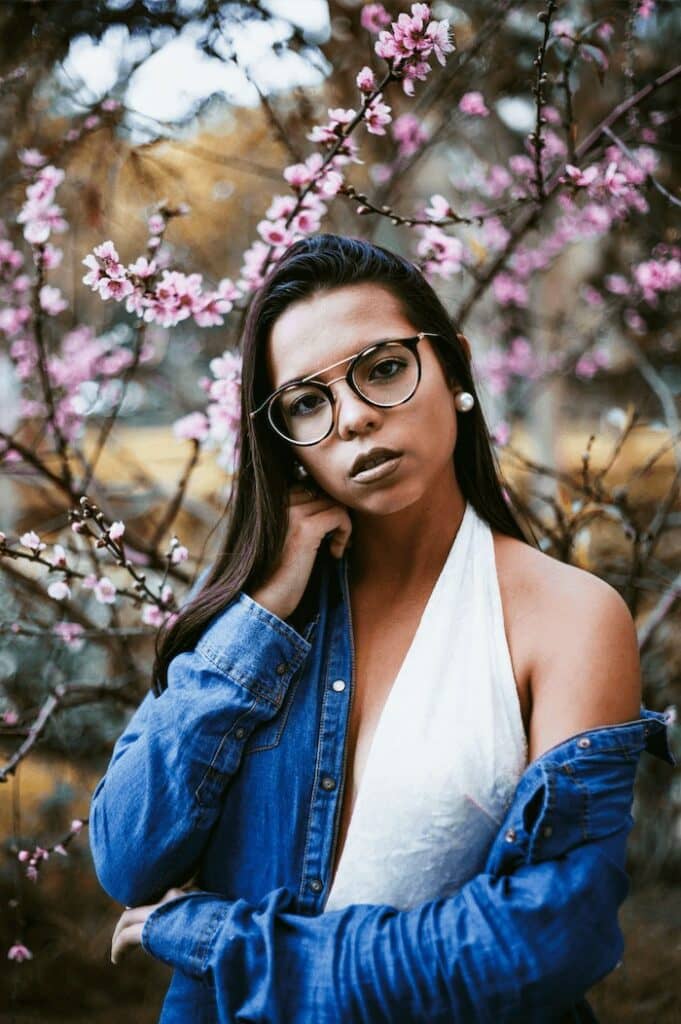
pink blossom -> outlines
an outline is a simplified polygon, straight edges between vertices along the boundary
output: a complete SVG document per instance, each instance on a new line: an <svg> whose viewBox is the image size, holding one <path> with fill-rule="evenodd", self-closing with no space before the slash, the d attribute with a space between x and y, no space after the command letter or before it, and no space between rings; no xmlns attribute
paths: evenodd
<svg viewBox="0 0 681 1024"><path fill-rule="evenodd" d="M63 296L59 288L48 285L44 285L40 290L39 297L41 307L48 315L55 316L65 310L68 305Z"/></svg>
<svg viewBox="0 0 681 1024"><path fill-rule="evenodd" d="M266 217L270 220L275 221L281 219L286 219L293 211L296 205L296 201L294 197L288 196L274 196L270 205L266 212ZM291 167L306 167L302 165L291 165ZM297 188L293 181L288 182Z"/></svg>
<svg viewBox="0 0 681 1024"><path fill-rule="evenodd" d="M115 602L116 598L116 589L113 583L108 577L104 576L99 579L95 585L94 590L94 594L97 601L104 604L111 604Z"/></svg>
<svg viewBox="0 0 681 1024"><path fill-rule="evenodd" d="M624 276L617 274L611 274L605 276L604 283L606 288L614 294L625 295L631 291L631 283Z"/></svg>
<svg viewBox="0 0 681 1024"><path fill-rule="evenodd" d="M320 223L319 215L314 211L302 209L291 221L291 229L293 233L306 235L319 231Z"/></svg>
<svg viewBox="0 0 681 1024"><path fill-rule="evenodd" d="M644 298L648 303L653 304L657 302L657 293L672 291L681 286L681 261L677 259L671 259L667 261L653 259L638 264L634 269L634 275L636 282L641 289Z"/></svg>
<svg viewBox="0 0 681 1024"><path fill-rule="evenodd" d="M0 715L0 719L5 723L3 724L10 726L15 725L19 721L19 717L17 713L13 710L7 710Z"/></svg>
<svg viewBox="0 0 681 1024"><path fill-rule="evenodd" d="M102 119L97 115L93 114L88 116L84 119L83 126L87 130L92 130L100 125Z"/></svg>
<svg viewBox="0 0 681 1024"><path fill-rule="evenodd" d="M425 208L425 215L432 220L441 220L450 216L452 211L449 203L446 198L439 194L435 194L431 196L430 205Z"/></svg>
<svg viewBox="0 0 681 1024"><path fill-rule="evenodd" d="M376 79L373 71L369 66L364 66L356 76L356 83L358 88L362 93L369 94L376 88Z"/></svg>
<svg viewBox="0 0 681 1024"><path fill-rule="evenodd" d="M370 3L364 5L361 12L360 19L362 27L368 31L375 34L390 23L391 18L382 3Z"/></svg>
<svg viewBox="0 0 681 1024"><path fill-rule="evenodd" d="M605 21L597 27L596 34L600 40L607 44L614 33L614 26L612 22L608 21Z"/></svg>
<svg viewBox="0 0 681 1024"><path fill-rule="evenodd" d="M333 170L327 172L323 177L319 179L318 187L323 196L332 196L337 194L341 189L344 180L342 174ZM324 207L321 212L326 212Z"/></svg>
<svg viewBox="0 0 681 1024"><path fill-rule="evenodd" d="M93 291L97 291L100 281L106 276L98 261L94 255L89 254L81 261L89 269L89 273L83 276L82 281L85 285L91 287Z"/></svg>
<svg viewBox="0 0 681 1024"><path fill-rule="evenodd" d="M65 581L60 580L52 583L48 586L47 591L48 595L55 600L60 601L71 597L71 591L68 585Z"/></svg>
<svg viewBox="0 0 681 1024"><path fill-rule="evenodd" d="M25 166L37 168L45 164L47 158L38 150L34 148L27 148L19 151L18 155L20 160Z"/></svg>
<svg viewBox="0 0 681 1024"><path fill-rule="evenodd" d="M109 97L103 100L101 104L101 109L105 111L109 112L117 110L121 107L121 103L114 98Z"/></svg>
<svg viewBox="0 0 681 1024"><path fill-rule="evenodd" d="M189 556L188 550L185 546L177 545L173 550L171 556L171 564L178 564L187 560Z"/></svg>
<svg viewBox="0 0 681 1024"><path fill-rule="evenodd" d="M109 536L111 540L117 540L122 537L125 531L125 524L121 521L116 521L111 524L109 531Z"/></svg>
<svg viewBox="0 0 681 1024"><path fill-rule="evenodd" d="M173 425L173 430L175 437L181 440L191 440L202 441L207 437L208 431L208 424L205 414L198 412L194 412L176 421Z"/></svg>
<svg viewBox="0 0 681 1024"><path fill-rule="evenodd" d="M286 166L283 173L286 180L294 189L301 189L310 183L313 179L313 172L303 163ZM277 208L277 214L280 210Z"/></svg>
<svg viewBox="0 0 681 1024"><path fill-rule="evenodd" d="M17 962L21 962L25 960L33 958L33 953L22 943L17 942L11 946L6 957L10 960L13 960Z"/></svg>
<svg viewBox="0 0 681 1024"><path fill-rule="evenodd" d="M623 319L626 325L633 331L638 334L643 334L648 329L645 321L635 309L628 308L623 311Z"/></svg>
<svg viewBox="0 0 681 1024"><path fill-rule="evenodd" d="M223 278L218 282L217 293L220 298L233 302L241 297L241 292L230 278Z"/></svg>
<svg viewBox="0 0 681 1024"><path fill-rule="evenodd" d="M496 299L502 306L513 305L524 307L528 304L529 298L526 286L509 273L504 272L497 274L493 281L493 288Z"/></svg>
<svg viewBox="0 0 681 1024"><path fill-rule="evenodd" d="M386 135L385 126L391 122L392 118L390 106L382 102L382 95L380 92L366 108L364 116L367 129L371 134L380 135Z"/></svg>
<svg viewBox="0 0 681 1024"><path fill-rule="evenodd" d="M140 278L145 279L154 275L158 266L154 260L150 260L146 257L140 256L135 262L128 265L128 272Z"/></svg>
<svg viewBox="0 0 681 1024"><path fill-rule="evenodd" d="M292 240L291 233L284 220L273 222L267 220L263 220L257 224L257 231L268 245L283 246L288 246Z"/></svg>
<svg viewBox="0 0 681 1024"><path fill-rule="evenodd" d="M145 624L157 627L162 626L164 621L164 613L156 604L144 604L142 611L142 620Z"/></svg>
<svg viewBox="0 0 681 1024"><path fill-rule="evenodd" d="M147 227L150 235L155 236L161 235L164 232L166 223L164 217L159 213L150 216L147 222Z"/></svg>
<svg viewBox="0 0 681 1024"><path fill-rule="evenodd" d="M565 164L565 176L560 180L568 181L573 185L577 187L586 187L592 184L598 178L599 170L596 165L591 165L585 171L571 164Z"/></svg>
<svg viewBox="0 0 681 1024"><path fill-rule="evenodd" d="M30 320L31 314L30 308L26 306L15 306L4 309L0 309L0 330L10 336L19 332L26 323Z"/></svg>
<svg viewBox="0 0 681 1024"><path fill-rule="evenodd" d="M29 548L37 554L46 548L46 544L40 541L39 536L33 531L27 531L20 536L20 543L25 547Z"/></svg>
<svg viewBox="0 0 681 1024"><path fill-rule="evenodd" d="M95 256L100 261L105 272L109 277L119 279L125 276L125 270L121 262L113 241L107 240L94 248L93 252Z"/></svg>
<svg viewBox="0 0 681 1024"><path fill-rule="evenodd" d="M415 61L407 63L402 71L403 77L403 90L406 95L410 97L414 97L414 81L425 81L430 70L429 64L425 61Z"/></svg>
<svg viewBox="0 0 681 1024"><path fill-rule="evenodd" d="M398 145L399 156L407 158L417 152L428 138L428 134L419 119L412 114L404 114L394 120L392 127L392 134Z"/></svg>
<svg viewBox="0 0 681 1024"><path fill-rule="evenodd" d="M227 299L223 298L217 293L205 293L203 297L195 302L193 309L193 314L195 322L202 327L217 325L222 325L224 322L223 314L230 312L233 307L233 303Z"/></svg>
<svg viewBox="0 0 681 1024"><path fill-rule="evenodd" d="M638 0L637 14L642 20L646 20L652 16L655 12L656 6L656 0Z"/></svg>
<svg viewBox="0 0 681 1024"><path fill-rule="evenodd" d="M82 830L84 824L81 819L75 818L77 819L73 819L70 825L70 831L75 834L76 834Z"/></svg>
<svg viewBox="0 0 681 1024"><path fill-rule="evenodd" d="M119 301L125 298L133 293L134 287L130 281L126 278L121 279L104 277L97 283L97 289L102 300L112 299Z"/></svg>
<svg viewBox="0 0 681 1024"><path fill-rule="evenodd" d="M63 621L54 625L52 630L54 634L60 637L68 647L76 651L80 650L84 645L84 640L79 637L84 632L84 628L81 624L73 622Z"/></svg>
<svg viewBox="0 0 681 1024"><path fill-rule="evenodd" d="M471 91L464 94L459 101L458 108L464 113L470 116L483 117L489 116L490 112L485 103L482 94L478 91Z"/></svg>
<svg viewBox="0 0 681 1024"><path fill-rule="evenodd" d="M582 289L582 294L587 304L595 307L599 307L603 305L604 301L602 294L595 288L589 285L585 285Z"/></svg>
<svg viewBox="0 0 681 1024"><path fill-rule="evenodd" d="M421 232L421 238L417 246L417 252L423 261L424 272L430 275L437 274L443 277L448 277L460 270L463 262L464 248L460 240L443 232L438 226L425 226Z"/></svg>
<svg viewBox="0 0 681 1024"><path fill-rule="evenodd" d="M45 270L53 270L61 264L63 257L63 250L47 242L40 253L36 252L35 257L35 262L40 264Z"/></svg>

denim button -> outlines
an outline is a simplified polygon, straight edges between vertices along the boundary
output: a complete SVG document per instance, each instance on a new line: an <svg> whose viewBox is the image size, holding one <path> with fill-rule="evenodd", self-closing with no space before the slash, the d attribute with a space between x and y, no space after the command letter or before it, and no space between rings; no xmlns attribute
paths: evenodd
<svg viewBox="0 0 681 1024"><path fill-rule="evenodd" d="M509 828L506 832L504 837L507 842L511 843L515 841L516 835L515 829Z"/></svg>
<svg viewBox="0 0 681 1024"><path fill-rule="evenodd" d="M245 736L246 732L246 730L242 727L238 727L235 732L235 735L237 739L241 739Z"/></svg>
<svg viewBox="0 0 681 1024"><path fill-rule="evenodd" d="M322 787L326 790L332 790L335 788L336 784L335 780L331 777L325 776L322 780Z"/></svg>
<svg viewBox="0 0 681 1024"><path fill-rule="evenodd" d="M583 749L588 748L591 744L591 740L586 737L581 737L577 742L578 746Z"/></svg>
<svg viewBox="0 0 681 1024"><path fill-rule="evenodd" d="M311 889L316 892L320 892L323 887L323 882L319 879L316 878L311 880L309 884Z"/></svg>
<svg viewBox="0 0 681 1024"><path fill-rule="evenodd" d="M542 833L544 837L548 838L552 835L553 831L552 826L548 825L542 829Z"/></svg>
<svg viewBox="0 0 681 1024"><path fill-rule="evenodd" d="M282 675L287 671L287 667L288 667L286 663L281 663L276 667L276 671L278 675Z"/></svg>
<svg viewBox="0 0 681 1024"><path fill-rule="evenodd" d="M332 684L332 689L337 692L341 692L345 689L346 685L345 680L335 680Z"/></svg>

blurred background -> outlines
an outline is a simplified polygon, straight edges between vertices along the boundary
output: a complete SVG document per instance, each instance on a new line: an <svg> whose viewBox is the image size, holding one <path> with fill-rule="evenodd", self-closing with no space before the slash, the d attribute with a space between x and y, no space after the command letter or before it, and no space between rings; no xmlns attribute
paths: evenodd
<svg viewBox="0 0 681 1024"><path fill-rule="evenodd" d="M355 77L363 66L386 71L374 48L384 10L394 19L409 4L278 0L112 0L87 3L34 1L0 5L0 510L0 726L0 1020L15 1021L156 1022L171 972L140 950L114 969L109 958L112 931L120 914L93 877L86 830L90 794L106 768L113 743L149 686L156 620L149 591L110 604L81 582L66 598L46 589L56 578L25 538L32 531L54 552L60 543L72 566L106 573L122 589L126 575L105 545L88 544L70 529L70 513L86 494L109 520L126 523L125 556L153 582L161 613L164 585L177 605L216 550L234 467L230 410L221 404L224 353L235 353L262 252L279 220L275 198L297 196L283 171L325 151L311 129L362 103ZM546 552L603 576L624 595L638 625L646 705L662 711L678 703L681 686L679 623L681 544L679 395L681 391L679 181L681 8L671 0L541 3L433 2L432 18L448 19L457 48L408 94L399 80L388 84L382 100L392 108L381 133L356 128L357 161L345 164L342 190L326 198L318 229L369 237L418 261L471 343L476 377L507 491ZM627 943L623 965L589 994L602 1022L678 1022L680 1009L681 791L678 775L649 757L641 759L629 853L632 890L621 915ZM83 258L108 239L128 267L143 256L232 296L233 306L211 326L194 318L140 321L133 310L85 285ZM49 243L26 237L25 199L46 166L61 169ZM28 875L19 850L49 851ZM187 559L171 560L173 537L187 550Z"/></svg>

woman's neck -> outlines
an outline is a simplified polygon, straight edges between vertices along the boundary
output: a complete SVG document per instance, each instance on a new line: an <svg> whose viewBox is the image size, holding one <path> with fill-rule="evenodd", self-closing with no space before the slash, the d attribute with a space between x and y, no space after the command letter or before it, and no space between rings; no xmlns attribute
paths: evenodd
<svg viewBox="0 0 681 1024"><path fill-rule="evenodd" d="M439 575L462 521L467 502L457 486L441 493L430 493L414 504L393 514L382 516L353 512L353 526L350 545L348 549L348 573L353 585L388 591L393 587L405 588L422 586L424 581Z"/></svg>

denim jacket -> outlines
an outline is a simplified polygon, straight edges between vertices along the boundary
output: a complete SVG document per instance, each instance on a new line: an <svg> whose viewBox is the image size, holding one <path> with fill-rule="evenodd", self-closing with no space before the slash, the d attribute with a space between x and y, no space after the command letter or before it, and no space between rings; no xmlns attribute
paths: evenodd
<svg viewBox="0 0 681 1024"><path fill-rule="evenodd" d="M323 543L304 599L292 620L282 620L242 591L210 622L193 650L176 655L169 666L168 687L159 697L147 694L116 743L106 773L92 793L89 834L95 869L101 885L113 899L129 906L156 903L169 888L192 880L200 888L158 907L146 918L141 941L145 951L175 968L159 1020L164 1024L227 1024L258 1021L268 1024L373 1024L398 1022L521 1024L594 1021L583 993L620 963L624 946L616 915L629 887L624 863L639 754L646 751L672 764L665 715L642 708L638 720L584 731L547 751L526 767L481 872L453 894L404 910L381 904L356 904L324 914L339 826L354 668L346 557L334 560Z"/></svg>

